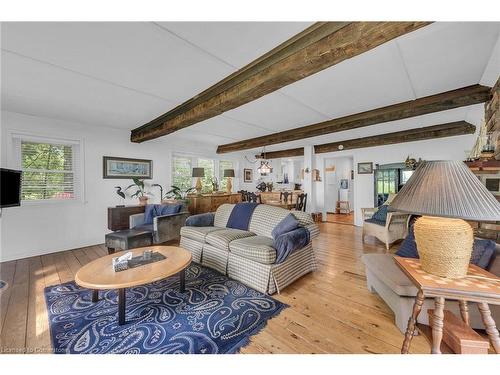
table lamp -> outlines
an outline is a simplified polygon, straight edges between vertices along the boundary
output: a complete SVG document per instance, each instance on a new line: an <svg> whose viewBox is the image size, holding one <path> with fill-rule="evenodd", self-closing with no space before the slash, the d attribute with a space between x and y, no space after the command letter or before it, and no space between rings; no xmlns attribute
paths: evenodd
<svg viewBox="0 0 500 375"><path fill-rule="evenodd" d="M236 176L235 175L234 169L225 169L223 172L223 177L228 177L226 189L228 193L231 193L232 191L232 178Z"/></svg>
<svg viewBox="0 0 500 375"><path fill-rule="evenodd" d="M422 268L426 272L442 277L459 278L466 276L472 252L473 242L473 229L465 220L476 221L500 221L500 204L463 162L451 161L423 161L389 205L389 211L404 212L423 216L415 221L414 228L415 238Z"/></svg>
<svg viewBox="0 0 500 375"><path fill-rule="evenodd" d="M199 195L201 193L202 187L201 178L206 176L205 175L204 172L204 168L196 167L195 166L192 170L192 177L197 179L195 186L196 189Z"/></svg>

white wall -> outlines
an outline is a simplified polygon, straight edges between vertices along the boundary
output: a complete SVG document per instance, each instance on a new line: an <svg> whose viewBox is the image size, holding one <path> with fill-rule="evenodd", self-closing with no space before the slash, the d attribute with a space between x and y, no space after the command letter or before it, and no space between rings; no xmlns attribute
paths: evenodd
<svg viewBox="0 0 500 375"><path fill-rule="evenodd" d="M357 174L357 164L361 162L373 162L375 169L375 164L385 164L403 162L408 155L417 159L421 158L424 160L464 160L466 156L466 150L470 150L473 144L475 137L473 134L453 137L437 139L400 144L367 148L357 150L320 154L315 158L324 159L347 156L352 157L354 162L354 169L355 173L353 187L354 213L355 225L362 226L361 207L374 207L374 174Z"/></svg>
<svg viewBox="0 0 500 375"><path fill-rule="evenodd" d="M215 156L214 150L206 148L198 143L194 145L188 141L182 142L178 140L174 142L167 137L161 139L140 144L131 143L129 139L130 134L129 130L123 130L78 124L2 111L1 116L1 167L13 167L14 163L9 145L11 132L23 132L46 137L79 140L83 141L84 195L82 202L46 202L25 204L20 207L7 208L2 210L0 249L0 261L4 261L97 244L104 242L104 236L107 231L107 207L121 204L113 186L127 186L131 180L102 179L102 159L103 155L148 159L153 160L153 179L146 182L159 183L165 188L170 186L171 170L171 152L185 152L192 149L202 156ZM159 191L153 190L156 196L150 200L154 202L159 200ZM127 199L126 204L138 204L135 199Z"/></svg>
<svg viewBox="0 0 500 375"><path fill-rule="evenodd" d="M340 199L343 200L348 200L352 210L353 204L353 187L351 177L351 170L353 170L353 161L352 157L339 157L341 158L324 159L324 168L335 167L335 172L324 173L324 177L325 181L324 186L324 193L322 197L319 190L317 196L318 208L323 207L323 211L330 212L335 212L336 202L339 200L338 193L340 189L340 181L346 178L349 182L349 187L346 199ZM324 204L321 203L324 197Z"/></svg>

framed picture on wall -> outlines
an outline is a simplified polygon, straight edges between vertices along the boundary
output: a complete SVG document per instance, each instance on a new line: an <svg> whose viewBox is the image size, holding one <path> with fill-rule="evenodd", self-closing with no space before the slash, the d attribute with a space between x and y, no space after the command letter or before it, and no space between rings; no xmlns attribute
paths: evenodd
<svg viewBox="0 0 500 375"><path fill-rule="evenodd" d="M363 163L358 163L358 174L372 174L373 172L373 163L371 162L361 162Z"/></svg>
<svg viewBox="0 0 500 375"><path fill-rule="evenodd" d="M133 178L150 179L152 178L152 160L139 159L105 156L103 158L103 179L129 179Z"/></svg>
<svg viewBox="0 0 500 375"><path fill-rule="evenodd" d="M244 183L252 183L253 181L253 170L251 169L247 169L245 168L243 172L244 172Z"/></svg>

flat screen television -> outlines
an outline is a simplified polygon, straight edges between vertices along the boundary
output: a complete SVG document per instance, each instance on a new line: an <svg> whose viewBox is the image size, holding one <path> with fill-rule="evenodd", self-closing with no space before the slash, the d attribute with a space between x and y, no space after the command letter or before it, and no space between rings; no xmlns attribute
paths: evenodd
<svg viewBox="0 0 500 375"><path fill-rule="evenodd" d="M21 171L8 169L0 168L0 208L20 206L21 196L21 177L22 173Z"/></svg>

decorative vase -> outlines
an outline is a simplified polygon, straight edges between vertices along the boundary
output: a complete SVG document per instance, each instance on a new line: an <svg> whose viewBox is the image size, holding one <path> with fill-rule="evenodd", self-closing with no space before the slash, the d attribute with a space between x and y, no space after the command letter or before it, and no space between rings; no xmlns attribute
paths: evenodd
<svg viewBox="0 0 500 375"><path fill-rule="evenodd" d="M451 278L461 278L466 276L471 256L473 244L473 232L472 228L468 223L461 219L456 219L426 216L424 216L416 220L414 227L415 238L422 268L426 272L442 277Z"/></svg>
<svg viewBox="0 0 500 375"><path fill-rule="evenodd" d="M139 197L139 204L143 206L145 206L147 203L149 198L145 196L141 196L143 197Z"/></svg>

